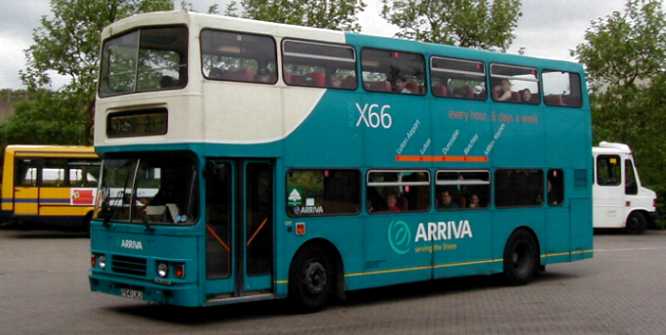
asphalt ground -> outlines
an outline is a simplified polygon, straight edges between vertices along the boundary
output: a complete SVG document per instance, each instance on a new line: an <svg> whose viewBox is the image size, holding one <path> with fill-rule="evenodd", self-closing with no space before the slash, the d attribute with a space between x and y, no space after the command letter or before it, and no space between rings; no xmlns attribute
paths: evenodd
<svg viewBox="0 0 666 335"><path fill-rule="evenodd" d="M89 244L85 234L73 231L14 230L3 227L0 231L0 334L319 334L633 334L666 334L666 232L654 231L638 236L609 233L598 234L595 238L595 258L581 262L549 266L546 272L528 286L504 287L497 277L472 277L396 286L349 293L347 300L318 313L300 314L293 312L284 300L198 309L188 309L147 304L89 292L87 274L89 263Z"/></svg>

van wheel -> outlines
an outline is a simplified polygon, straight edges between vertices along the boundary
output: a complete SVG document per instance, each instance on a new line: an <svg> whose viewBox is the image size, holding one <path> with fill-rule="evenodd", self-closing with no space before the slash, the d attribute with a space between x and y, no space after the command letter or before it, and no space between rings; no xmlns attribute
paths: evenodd
<svg viewBox="0 0 666 335"><path fill-rule="evenodd" d="M289 298L294 303L302 310L306 312L313 312L322 309L328 302L333 290L335 277L333 265L329 258L323 250L315 249L309 249L298 253L294 260L291 271L289 283Z"/></svg>
<svg viewBox="0 0 666 335"><path fill-rule="evenodd" d="M531 234L525 230L518 230L511 235L505 247L503 265L504 263L504 275L508 284L513 285L522 285L527 283L532 279L539 268L539 253L537 243Z"/></svg>
<svg viewBox="0 0 666 335"><path fill-rule="evenodd" d="M645 218L641 213L637 212L633 212L628 216L626 223L626 231L631 234L643 234L647 227L647 222Z"/></svg>

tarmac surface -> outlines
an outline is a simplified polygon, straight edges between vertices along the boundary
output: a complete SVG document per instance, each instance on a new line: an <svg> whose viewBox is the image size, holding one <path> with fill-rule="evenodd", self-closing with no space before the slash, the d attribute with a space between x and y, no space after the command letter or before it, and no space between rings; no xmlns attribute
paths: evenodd
<svg viewBox="0 0 666 335"><path fill-rule="evenodd" d="M615 233L598 234L595 238L595 255L593 259L575 263L549 266L546 273L527 286L513 287L502 286L497 277L473 277L397 286L349 293L346 301L314 314L298 314L292 311L284 300L198 309L187 309L147 304L89 292L88 286L89 242L85 234L63 231L10 230L0 228L0 334L319 334L658 334L666 333L666 232L649 231L644 235L634 236Z"/></svg>

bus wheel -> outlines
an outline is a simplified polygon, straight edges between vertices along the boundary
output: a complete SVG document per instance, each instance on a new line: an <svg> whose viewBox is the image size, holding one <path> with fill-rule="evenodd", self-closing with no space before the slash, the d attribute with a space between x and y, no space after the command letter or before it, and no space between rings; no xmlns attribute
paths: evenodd
<svg viewBox="0 0 666 335"><path fill-rule="evenodd" d="M626 223L626 231L631 234L640 234L644 233L644 232L647 227L647 222L645 218L641 213L637 212L633 212L628 216Z"/></svg>
<svg viewBox="0 0 666 335"><path fill-rule="evenodd" d="M528 283L539 269L539 253L537 243L532 235L528 231L520 229L514 232L510 237L505 247L503 263L504 265L504 275L507 281L511 285L522 285Z"/></svg>
<svg viewBox="0 0 666 335"><path fill-rule="evenodd" d="M299 307L303 310L309 312L313 312L321 309L326 305L331 295L335 278L332 263L323 250L315 249L310 249L299 252L294 260L291 271L290 279L289 298Z"/></svg>

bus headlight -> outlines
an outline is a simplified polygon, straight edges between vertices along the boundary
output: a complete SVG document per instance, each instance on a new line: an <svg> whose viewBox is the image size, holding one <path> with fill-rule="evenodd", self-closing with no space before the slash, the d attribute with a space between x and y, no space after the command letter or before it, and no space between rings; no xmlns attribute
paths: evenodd
<svg viewBox="0 0 666 335"><path fill-rule="evenodd" d="M164 278L168 275L168 265L165 263L159 263L157 269L157 273L159 277Z"/></svg>
<svg viewBox="0 0 666 335"><path fill-rule="evenodd" d="M100 269L105 269L106 265L106 260L105 256L102 255L97 258L97 263Z"/></svg>

